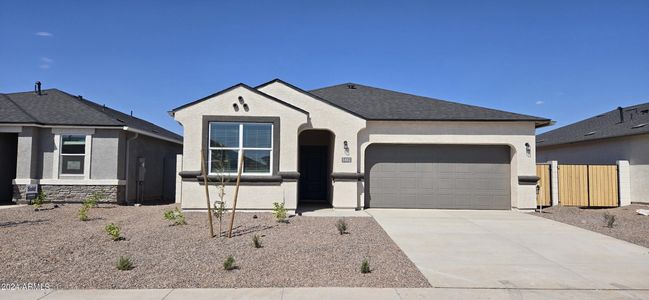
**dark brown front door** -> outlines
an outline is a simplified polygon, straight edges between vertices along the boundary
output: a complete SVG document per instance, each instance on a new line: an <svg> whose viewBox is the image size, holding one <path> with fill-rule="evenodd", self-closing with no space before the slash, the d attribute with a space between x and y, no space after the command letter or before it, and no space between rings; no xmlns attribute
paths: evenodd
<svg viewBox="0 0 649 300"><path fill-rule="evenodd" d="M300 146L300 163L299 170L300 174L299 185L299 200L327 200L327 168L328 146Z"/></svg>

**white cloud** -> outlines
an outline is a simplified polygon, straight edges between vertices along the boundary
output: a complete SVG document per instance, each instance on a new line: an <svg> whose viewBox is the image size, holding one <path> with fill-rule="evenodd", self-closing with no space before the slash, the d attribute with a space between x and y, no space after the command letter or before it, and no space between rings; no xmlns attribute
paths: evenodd
<svg viewBox="0 0 649 300"><path fill-rule="evenodd" d="M41 61L48 64L51 63L55 62L54 61L53 59L46 57L41 57Z"/></svg>
<svg viewBox="0 0 649 300"><path fill-rule="evenodd" d="M545 102L541 100L539 100L534 103L537 105L543 105Z"/></svg>
<svg viewBox="0 0 649 300"><path fill-rule="evenodd" d="M53 34L49 32L42 31L40 32L36 32L35 35L43 37L52 37L53 35Z"/></svg>

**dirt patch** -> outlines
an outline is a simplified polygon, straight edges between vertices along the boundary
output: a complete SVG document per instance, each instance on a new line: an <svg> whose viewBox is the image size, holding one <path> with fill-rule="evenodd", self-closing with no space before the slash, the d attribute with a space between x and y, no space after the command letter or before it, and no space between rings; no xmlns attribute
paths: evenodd
<svg viewBox="0 0 649 300"><path fill-rule="evenodd" d="M572 225L600 233L633 243L645 247L649 247L649 216L643 216L636 213L636 209L649 209L648 205L631 205L622 207L605 209L584 208L557 206L544 209L542 214L535 212L534 215ZM615 216L615 221L612 228L608 228L604 216L605 213Z"/></svg>
<svg viewBox="0 0 649 300"><path fill-rule="evenodd" d="M78 205L68 204L56 209L35 212L30 206L0 210L0 255L3 259L3 270L0 274L0 283L47 283L56 288L128 288L289 287L430 287L428 282L415 266L372 218L366 217L346 218L349 234L340 235L334 226L338 218L293 216L288 224L278 224L269 213L257 213L258 218L253 218L254 213L240 213L236 215L235 238L209 238L206 213L185 213L188 225L172 227L163 217L163 212L174 205L132 207L107 205L89 210L90 221L80 222L77 217ZM120 226L125 241L112 241L103 227L112 222ZM118 271L115 265L120 255L131 256L135 268L129 271ZM223 271L223 263L228 255L234 255L238 268L231 271ZM362 260L368 257L373 272L362 275L359 270ZM264 247L257 249L253 247L252 238L255 234L260 235Z"/></svg>

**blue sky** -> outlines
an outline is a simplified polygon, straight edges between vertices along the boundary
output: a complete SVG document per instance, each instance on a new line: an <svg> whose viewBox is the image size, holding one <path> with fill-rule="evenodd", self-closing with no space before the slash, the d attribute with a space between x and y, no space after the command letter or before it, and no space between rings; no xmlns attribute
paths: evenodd
<svg viewBox="0 0 649 300"><path fill-rule="evenodd" d="M346 82L352 82L477 105L552 118L563 125L621 106L649 102L649 1L576 1L367 1L3 1L0 7L0 93L31 90L36 79L42 81L45 88L55 87L136 115L180 133L182 129L166 112L173 108L240 82L256 85L278 77L306 90Z"/></svg>

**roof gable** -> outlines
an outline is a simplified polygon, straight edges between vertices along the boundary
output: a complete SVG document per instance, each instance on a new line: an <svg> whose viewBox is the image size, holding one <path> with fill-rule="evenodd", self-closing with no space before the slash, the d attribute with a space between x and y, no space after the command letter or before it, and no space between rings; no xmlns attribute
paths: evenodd
<svg viewBox="0 0 649 300"><path fill-rule="evenodd" d="M368 120L400 120L427 121L431 120L438 121L534 121L539 127L549 124L550 120L542 118L475 106L437 99L419 96L351 83L347 83L313 90L309 92L336 105L342 107Z"/></svg>
<svg viewBox="0 0 649 300"><path fill-rule="evenodd" d="M192 106L199 103L212 98L223 94L240 87L262 96L269 99L277 102L293 109L299 111L308 115L310 113L305 110L286 102L267 94L262 92L243 83L239 83L237 84L225 89L207 96L201 98L186 104L182 105L171 110L172 114L190 106Z"/></svg>
<svg viewBox="0 0 649 300"><path fill-rule="evenodd" d="M543 147L609 138L649 133L649 103L645 103L616 109L547 132L537 136L537 147Z"/></svg>
<svg viewBox="0 0 649 300"><path fill-rule="evenodd" d="M298 92L316 100L320 101L337 108L346 112L362 119L366 119L364 117L357 113L337 104L330 101L308 91L302 89L296 86L282 80L278 78L272 80L265 83L259 85L254 88L260 90L269 85L275 83L279 83Z"/></svg>

